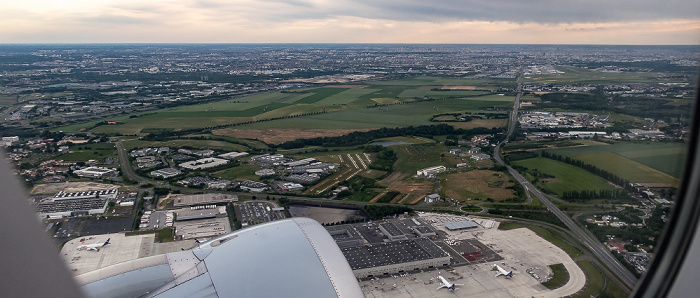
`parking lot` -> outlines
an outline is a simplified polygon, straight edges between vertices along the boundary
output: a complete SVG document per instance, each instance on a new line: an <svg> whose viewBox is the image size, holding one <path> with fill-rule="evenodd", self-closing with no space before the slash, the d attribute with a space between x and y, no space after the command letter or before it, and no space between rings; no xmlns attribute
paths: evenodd
<svg viewBox="0 0 700 298"><path fill-rule="evenodd" d="M284 211L272 211L273 205L267 202L249 202L235 203L234 206L234 211L238 220L245 225L250 225L262 223L285 218Z"/></svg>

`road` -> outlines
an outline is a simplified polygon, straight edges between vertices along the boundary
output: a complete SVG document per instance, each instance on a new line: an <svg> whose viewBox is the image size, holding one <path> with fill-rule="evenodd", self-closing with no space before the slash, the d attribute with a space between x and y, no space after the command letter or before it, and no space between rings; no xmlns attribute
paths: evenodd
<svg viewBox="0 0 700 298"><path fill-rule="evenodd" d="M549 198L516 171L509 166L501 159L499 154L501 147L508 142L516 126L520 98L522 91L522 85L523 77L521 68L518 75L518 80L517 93L506 138L494 148L494 159L501 165L505 166L511 175L527 190L531 192L558 218L571 230L573 235L586 247L620 279L620 281L630 288L634 288L637 278L624 266L620 262L612 253L587 230L579 226L569 217L548 199Z"/></svg>
<svg viewBox="0 0 700 298"><path fill-rule="evenodd" d="M128 154L120 140L115 142L116 149L117 149L121 167L123 173L131 179L138 182L150 183L153 182L138 175L134 172L128 157Z"/></svg>

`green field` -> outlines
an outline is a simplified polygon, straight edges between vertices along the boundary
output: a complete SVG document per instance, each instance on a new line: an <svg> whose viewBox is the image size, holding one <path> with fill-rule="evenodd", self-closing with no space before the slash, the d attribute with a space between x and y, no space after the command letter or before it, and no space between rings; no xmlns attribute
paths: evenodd
<svg viewBox="0 0 700 298"><path fill-rule="evenodd" d="M526 167L530 169L536 169L540 172L553 175L555 179L537 183L538 185L542 185L560 196L567 191L598 190L610 190L615 189L606 180L578 167L550 159L541 157L515 161L514 160L513 164Z"/></svg>
<svg viewBox="0 0 700 298"><path fill-rule="evenodd" d="M57 160L72 161L81 161L96 160L100 161L107 157L115 157L116 159L117 154L116 149L112 143L99 143L97 144L86 144L74 145L70 146L70 152L56 157Z"/></svg>
<svg viewBox="0 0 700 298"><path fill-rule="evenodd" d="M553 273L553 277L549 280L541 284L550 289L554 289L560 287L566 283L568 274L563 264L562 263L550 265L549 266Z"/></svg>
<svg viewBox="0 0 700 298"><path fill-rule="evenodd" d="M399 145L390 147L398 154L398 158L394 166L394 170L398 172L407 173L412 176L415 175L416 171L424 168L441 165L449 167L453 167L459 162L459 158L449 154L444 154L449 150L443 144L418 144L416 145Z"/></svg>
<svg viewBox="0 0 700 298"><path fill-rule="evenodd" d="M212 173L214 177L224 179L240 181L249 180L258 181L260 180L260 176L255 175L255 171L259 170L260 167L249 165L242 165L230 168L217 172Z"/></svg>
<svg viewBox="0 0 700 298"><path fill-rule="evenodd" d="M310 129L315 128L338 129L353 129L408 126L413 125L430 125L435 123L429 121L433 114L469 111L478 111L482 108L498 107L506 109L512 104L509 102L483 101L478 97L467 99L452 99L439 101L419 102L406 104L359 109L313 115L304 117L283 119L279 120L242 125L242 128L264 129L277 128L295 128Z"/></svg>
<svg viewBox="0 0 700 298"><path fill-rule="evenodd" d="M426 90L415 88L417 89L408 89L400 93L398 97L406 98L411 97L421 97L444 98L454 97L469 96L473 96L489 94L489 91L451 91L453 90L445 91L440 91Z"/></svg>
<svg viewBox="0 0 700 298"><path fill-rule="evenodd" d="M310 92L310 96L307 96L295 102L302 103L310 104L318 102L328 97L335 95L344 91L349 90L346 88L318 88L307 91Z"/></svg>
<svg viewBox="0 0 700 298"><path fill-rule="evenodd" d="M555 68L565 73L558 74L533 75L525 79L526 83L530 81L545 83L563 83L561 84L577 83L600 84L613 82L620 83L653 83L658 82L658 78L667 75L665 74L646 72L621 72L617 73L611 72L604 72L570 66L562 66Z"/></svg>
<svg viewBox="0 0 700 298"><path fill-rule="evenodd" d="M550 152L582 160L633 182L659 182L677 185L685 164L686 144L682 143L644 143L621 142L610 145L592 146L550 150Z"/></svg>
<svg viewBox="0 0 700 298"><path fill-rule="evenodd" d="M275 118L280 120L249 124L247 128L338 128L351 129L389 127L434 124L428 121L434 114L471 111L475 112L493 108L505 110L509 109L514 97L494 95L490 92L500 87L508 86L508 81L490 80L476 80L430 77L418 77L403 80L374 82L358 88L343 88L323 87L293 91L258 94L210 103L181 106L134 116L118 116L103 120L118 121L118 125L103 125L92 128L98 121L61 127L55 130L75 132L85 128L97 133L118 133L130 135L144 133L149 129L192 129L262 120ZM445 86L469 86L479 90L456 90L434 91ZM308 116L292 118L284 118L303 114ZM438 100L419 101L426 97ZM329 113L316 114L324 111ZM372 107L378 104L383 106Z"/></svg>
<svg viewBox="0 0 700 298"><path fill-rule="evenodd" d="M603 152L605 153L585 154L573 156L573 158L595 165L599 168L612 173L631 182L642 183L665 183L675 187L679 185L679 179L673 177L669 175L611 152ZM673 157L665 156L668 159ZM661 156L659 159L663 159Z"/></svg>
<svg viewBox="0 0 700 298"><path fill-rule="evenodd" d="M318 104L327 105L339 105L346 104L350 103L360 97L374 93L379 91L382 89L368 88L349 88L351 89L346 89L342 92L324 98L318 102Z"/></svg>
<svg viewBox="0 0 700 298"><path fill-rule="evenodd" d="M584 290L574 297L586 298L593 297L611 297L626 297L628 296L616 283L608 281L599 270L592 262L584 260L577 261L577 263L586 274L587 278L587 284Z"/></svg>

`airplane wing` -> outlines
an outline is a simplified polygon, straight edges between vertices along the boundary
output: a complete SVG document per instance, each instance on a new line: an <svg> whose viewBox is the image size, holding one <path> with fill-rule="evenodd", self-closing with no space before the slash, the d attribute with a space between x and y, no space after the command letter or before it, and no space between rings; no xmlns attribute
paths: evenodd
<svg viewBox="0 0 700 298"><path fill-rule="evenodd" d="M447 286L441 283L441 285L436 289L438 290L442 288L446 288Z"/></svg>

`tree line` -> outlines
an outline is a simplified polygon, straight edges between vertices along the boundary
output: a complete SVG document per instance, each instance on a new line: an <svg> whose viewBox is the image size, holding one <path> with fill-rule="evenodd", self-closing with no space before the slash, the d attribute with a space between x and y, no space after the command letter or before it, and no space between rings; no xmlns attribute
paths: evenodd
<svg viewBox="0 0 700 298"><path fill-rule="evenodd" d="M278 145L280 148L289 149L301 148L305 146L313 146L332 147L362 145L370 142L376 139L400 136L417 136L429 138L438 135L462 134L466 137L471 138L471 136L479 134L494 134L502 131L502 128L494 128L490 129L486 128L462 129L445 124L431 125L414 126L391 128L381 128L364 132L357 131L342 136L330 137L319 137L307 139L298 139L294 141L289 141Z"/></svg>

